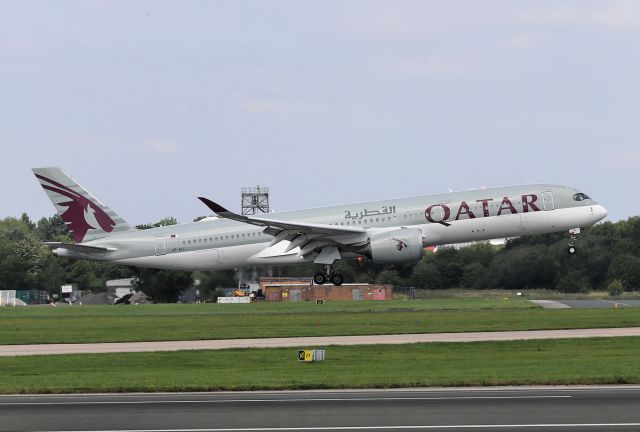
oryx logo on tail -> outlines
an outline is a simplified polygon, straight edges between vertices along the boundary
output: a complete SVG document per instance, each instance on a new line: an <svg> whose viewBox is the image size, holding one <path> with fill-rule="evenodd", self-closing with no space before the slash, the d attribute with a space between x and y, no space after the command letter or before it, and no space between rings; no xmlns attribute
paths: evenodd
<svg viewBox="0 0 640 432"><path fill-rule="evenodd" d="M116 223L104 210L84 196L78 193L66 186L42 175L36 173L36 176L41 182L42 187L46 190L53 192L62 196L55 204L62 207L66 207L66 210L59 212L74 240L78 243L82 242L87 233L90 229L101 229L108 233L112 232ZM63 197L67 197L70 201L66 201Z"/></svg>

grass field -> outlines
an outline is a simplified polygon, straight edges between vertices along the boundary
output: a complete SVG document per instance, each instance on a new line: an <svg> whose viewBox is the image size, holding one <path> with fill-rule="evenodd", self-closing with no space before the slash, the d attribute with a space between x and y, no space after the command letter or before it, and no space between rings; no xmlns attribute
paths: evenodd
<svg viewBox="0 0 640 432"><path fill-rule="evenodd" d="M334 388L373 388L427 386L558 384L607 384L640 383L640 338L596 338L589 339L498 342L417 344L394 346L378 346L326 347L326 362L307 364L296 361L296 349L244 349L213 351L191 351L155 353L89 354L0 358L0 369L4 371L0 386L0 393L172 391Z"/></svg>
<svg viewBox="0 0 640 432"><path fill-rule="evenodd" d="M0 308L0 344L63 343L215 339L266 337L312 336L383 334L548 329L640 326L640 308L608 309L542 309L523 299L515 298L459 298L453 299L376 302L335 302L319 305L312 303L257 303L246 305L187 304L169 305L44 307Z"/></svg>
<svg viewBox="0 0 640 432"><path fill-rule="evenodd" d="M492 309L537 308L538 306L520 297L501 296L487 297L475 297L446 298L423 300L363 301L346 301L326 302L320 306L312 302L257 302L249 304L166 304L120 305L63 306L53 307L46 306L26 307L12 307L0 308L0 317L13 316L52 317L61 316L96 316L115 315L119 316L172 315L199 315L270 314L297 313L382 312L411 309L417 311L425 310L472 309Z"/></svg>

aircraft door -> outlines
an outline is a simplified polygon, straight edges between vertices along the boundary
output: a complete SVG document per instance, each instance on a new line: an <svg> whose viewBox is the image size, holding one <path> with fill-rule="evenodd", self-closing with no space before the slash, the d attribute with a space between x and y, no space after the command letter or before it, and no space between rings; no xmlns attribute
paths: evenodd
<svg viewBox="0 0 640 432"><path fill-rule="evenodd" d="M553 195L551 191L542 192L543 207L545 211L552 210L554 209L554 204Z"/></svg>
<svg viewBox="0 0 640 432"><path fill-rule="evenodd" d="M155 246L155 255L157 256L166 255L166 244L164 239L156 239Z"/></svg>

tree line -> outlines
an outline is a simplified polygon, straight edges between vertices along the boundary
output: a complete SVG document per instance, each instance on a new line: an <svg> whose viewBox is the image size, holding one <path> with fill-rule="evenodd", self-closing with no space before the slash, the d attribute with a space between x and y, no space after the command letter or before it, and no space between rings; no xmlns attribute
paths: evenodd
<svg viewBox="0 0 640 432"><path fill-rule="evenodd" d="M487 243L478 243L462 248L440 247L437 253L427 252L415 266L385 265L374 263L367 259L342 260L335 264L335 271L345 275L346 281L388 284L426 289L545 289L567 292L586 292L592 290L607 290L615 294L640 288L640 216L621 221L607 222L585 228L578 238L576 255L569 255L567 251L568 234L564 233L526 236L507 240L505 246L494 246ZM196 273L181 271L146 269L118 265L111 263L54 257L41 243L47 241L72 241L59 215L34 221L24 214L19 218L8 217L0 220L0 290L17 289L43 289L56 294L62 284L76 284L80 289L98 291L104 290L106 280L133 277L141 290L158 302L176 301L178 293L188 288L195 278L200 279L202 296L212 295L218 287L234 287L234 271ZM319 265L307 264L299 266L255 269L260 274L273 274L283 276L310 276L321 269ZM142 229L178 223L174 218L165 218L155 223L137 226Z"/></svg>

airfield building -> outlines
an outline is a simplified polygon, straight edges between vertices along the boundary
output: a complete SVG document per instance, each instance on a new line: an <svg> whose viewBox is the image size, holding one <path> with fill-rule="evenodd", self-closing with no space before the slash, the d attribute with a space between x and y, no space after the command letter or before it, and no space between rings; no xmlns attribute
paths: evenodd
<svg viewBox="0 0 640 432"><path fill-rule="evenodd" d="M266 301L276 302L287 301L291 302L302 301L316 301L320 300L329 301L344 301L393 300L393 287L390 285L375 285L356 283L337 286L331 284L315 285L311 278L275 277L264 277L260 279L260 288L264 294Z"/></svg>

